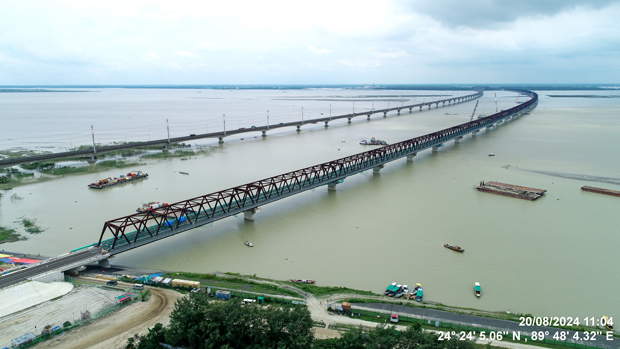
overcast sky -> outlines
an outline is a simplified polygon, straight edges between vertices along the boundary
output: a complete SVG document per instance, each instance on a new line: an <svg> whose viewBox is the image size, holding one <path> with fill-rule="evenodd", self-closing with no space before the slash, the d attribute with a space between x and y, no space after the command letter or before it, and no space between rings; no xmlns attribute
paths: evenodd
<svg viewBox="0 0 620 349"><path fill-rule="evenodd" d="M256 1L214 0L192 1L175 0L35 1L0 1L0 85L61 84L352 84L519 83L620 83L620 1L524 0L421 0L399 1L370 0Z"/></svg>

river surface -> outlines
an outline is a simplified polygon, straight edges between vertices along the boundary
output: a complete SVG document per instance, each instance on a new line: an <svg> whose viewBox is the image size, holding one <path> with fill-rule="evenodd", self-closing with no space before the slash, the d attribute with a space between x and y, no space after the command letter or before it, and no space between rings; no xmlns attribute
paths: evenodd
<svg viewBox="0 0 620 349"><path fill-rule="evenodd" d="M333 193L323 187L261 207L253 223L234 216L117 256L115 263L149 268L202 272L225 271L278 279L301 278L317 280L318 285L341 286L381 292L392 282L424 285L424 300L455 306L545 316L620 317L619 253L620 239L620 198L581 191L583 184L620 190L620 98L556 98L547 95L620 95L619 91L541 91L539 106L532 113L474 137L467 136L458 144L447 142L438 153L420 152L411 164L403 159L387 164L380 174L366 173L347 178ZM37 236L24 233L29 240L0 245L0 249L54 255L98 241L104 221L131 214L141 203L150 201L175 202L371 149L357 143L374 136L392 143L469 121L476 101L420 112L356 118L349 126L346 121L304 126L300 134L291 129L276 131L263 140L259 133L228 137L223 145L207 139L196 141L210 152L187 160L150 160L138 170L150 173L147 180L105 190L87 190L87 184L131 169L72 176L2 191L0 202L0 224L23 230L18 220L22 217L32 218L46 230ZM0 150L14 147L57 150L91 142L90 125L94 124L97 143L166 138L166 117L170 120L171 136L222 130L224 112L227 127L235 128L266 124L268 112L270 124L301 119L301 106L306 118L329 115L330 103L333 115L414 102L458 94L450 91L325 90L226 90L88 89L89 93L0 93ZM549 190L543 198L533 202L475 191L474 186L485 179ZM475 115L495 112L494 92L486 92ZM515 104L516 93L497 91L498 109L507 109ZM463 255L443 248L444 242L465 248ZM473 295L473 283L479 281L484 295L479 299ZM247 239L256 245L252 249L242 245Z"/></svg>

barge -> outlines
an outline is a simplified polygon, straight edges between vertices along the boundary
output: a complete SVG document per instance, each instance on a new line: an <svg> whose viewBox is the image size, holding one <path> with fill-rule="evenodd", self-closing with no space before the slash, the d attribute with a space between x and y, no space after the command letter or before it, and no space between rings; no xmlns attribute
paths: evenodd
<svg viewBox="0 0 620 349"><path fill-rule="evenodd" d="M584 191L594 192L597 193L609 195L616 196L620 197L620 191L613 190L588 186L584 186L580 188Z"/></svg>
<svg viewBox="0 0 620 349"><path fill-rule="evenodd" d="M444 243L444 247L445 247L452 250L458 252L462 252L460 253L464 252L464 248L463 250L460 246L452 246L446 243L445 245Z"/></svg>
<svg viewBox="0 0 620 349"><path fill-rule="evenodd" d="M537 199L544 195L547 190L514 185L491 181L492 182L486 182L482 181L479 186L475 188L480 191L502 195L512 197L528 200L532 201Z"/></svg>
<svg viewBox="0 0 620 349"><path fill-rule="evenodd" d="M96 183L92 183L88 185L88 188L95 189L102 189L118 185L127 183L138 180L144 179L148 177L148 173L143 173L140 171L132 171L125 175L121 175L117 178L118 177L110 178L112 177L105 178L107 179L100 180Z"/></svg>
<svg viewBox="0 0 620 349"><path fill-rule="evenodd" d="M288 280L294 283L312 284L313 284L317 281L312 280L300 279L302 280L296 279L290 279Z"/></svg>

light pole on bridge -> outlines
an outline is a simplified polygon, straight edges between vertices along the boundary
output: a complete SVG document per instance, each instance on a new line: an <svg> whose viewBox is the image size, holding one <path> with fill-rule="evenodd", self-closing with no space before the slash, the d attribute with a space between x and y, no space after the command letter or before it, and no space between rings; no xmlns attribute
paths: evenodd
<svg viewBox="0 0 620 349"><path fill-rule="evenodd" d="M225 112L223 115L223 121L224 135L226 135L225 120Z"/></svg>
<svg viewBox="0 0 620 349"><path fill-rule="evenodd" d="M269 110L267 110L267 129L269 129Z"/></svg>

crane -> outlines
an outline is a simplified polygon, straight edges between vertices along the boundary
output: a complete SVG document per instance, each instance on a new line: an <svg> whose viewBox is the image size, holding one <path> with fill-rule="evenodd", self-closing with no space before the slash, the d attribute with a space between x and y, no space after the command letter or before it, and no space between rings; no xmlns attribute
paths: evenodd
<svg viewBox="0 0 620 349"><path fill-rule="evenodd" d="M470 121L472 121L475 114L476 108L477 110L477 106L479 102L479 100L477 100L477 101L471 116Z"/></svg>

